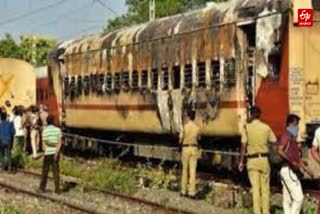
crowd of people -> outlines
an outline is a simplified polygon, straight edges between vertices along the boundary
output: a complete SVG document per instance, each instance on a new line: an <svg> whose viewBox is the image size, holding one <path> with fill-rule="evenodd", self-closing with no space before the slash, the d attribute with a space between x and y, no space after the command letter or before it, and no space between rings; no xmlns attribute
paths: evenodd
<svg viewBox="0 0 320 214"><path fill-rule="evenodd" d="M60 193L59 182L59 156L62 143L62 133L60 129L54 125L54 120L53 116L48 114L47 107L43 105L37 106L33 105L27 108L23 106L14 106L13 109L10 102L6 101L4 106L0 108L0 170L6 170L10 173L15 173L17 169L24 166L27 156L31 155L33 159L37 159L43 157L42 178L39 189L40 192L44 192L45 189L50 166L53 166L55 185L55 192Z"/></svg>

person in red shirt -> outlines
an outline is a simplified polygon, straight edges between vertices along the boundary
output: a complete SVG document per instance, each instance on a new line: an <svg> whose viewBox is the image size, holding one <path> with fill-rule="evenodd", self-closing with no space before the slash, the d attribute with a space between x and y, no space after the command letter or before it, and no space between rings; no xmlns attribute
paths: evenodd
<svg viewBox="0 0 320 214"><path fill-rule="evenodd" d="M299 170L300 171L304 171L313 177L313 173L309 170L306 164L301 157L300 147L297 141L298 134L299 130L299 125L300 117L291 113L287 118L287 123L286 121L287 128L285 132L281 136L278 148L278 153L283 159L283 163L282 167L280 171L280 175L283 188L283 208L285 214L299 214L301 210L304 196L302 188L301 183L297 174Z"/></svg>

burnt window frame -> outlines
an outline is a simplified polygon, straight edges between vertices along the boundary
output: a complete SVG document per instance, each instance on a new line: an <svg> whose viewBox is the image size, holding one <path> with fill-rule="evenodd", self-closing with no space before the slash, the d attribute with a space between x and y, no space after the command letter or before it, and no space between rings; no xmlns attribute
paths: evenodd
<svg viewBox="0 0 320 214"><path fill-rule="evenodd" d="M77 78L76 82L77 92L78 96L81 96L83 93L83 81L84 77L83 79L82 75L78 75Z"/></svg>
<svg viewBox="0 0 320 214"><path fill-rule="evenodd" d="M107 93L111 93L113 89L113 79L114 81L113 74L111 72L107 72L105 76L105 86L106 84L105 90Z"/></svg>
<svg viewBox="0 0 320 214"><path fill-rule="evenodd" d="M157 68L153 68L151 71L151 88L153 91L157 91L159 87L158 88L159 84L159 69ZM156 79L155 77L156 75Z"/></svg>
<svg viewBox="0 0 320 214"><path fill-rule="evenodd" d="M116 93L119 93L121 90L121 81L122 83L121 78L121 72L115 72L113 75L114 88L113 88Z"/></svg>
<svg viewBox="0 0 320 214"><path fill-rule="evenodd" d="M76 92L77 88L77 84L76 80L77 80L76 76L72 76L70 82L70 87L69 85L70 90L69 95L70 93L70 99L73 101L77 96L77 90Z"/></svg>
<svg viewBox="0 0 320 214"><path fill-rule="evenodd" d="M184 76L184 80L183 85L184 83L184 88L188 89L192 89L193 85L193 66L190 62L190 64L186 64L184 67L183 76ZM187 68L189 72L190 70L190 73L187 77L186 70L187 72ZM191 80L189 81L191 82L187 82L187 79Z"/></svg>
<svg viewBox="0 0 320 214"><path fill-rule="evenodd" d="M98 75L97 80L98 78L97 87L97 91L98 95L103 95L104 91L104 86L105 74L103 73L98 73Z"/></svg>
<svg viewBox="0 0 320 214"><path fill-rule="evenodd" d="M197 87L200 88L205 88L207 87L207 83L206 81L207 77L206 68L206 62L204 61L199 61L197 64ZM200 68L204 68L205 69L200 69ZM200 73L201 70L203 73ZM204 74L204 77L203 75Z"/></svg>
<svg viewBox="0 0 320 214"><path fill-rule="evenodd" d="M218 89L220 88L221 76L221 69L220 60L213 60L211 61L210 76L211 86L214 88Z"/></svg>
<svg viewBox="0 0 320 214"><path fill-rule="evenodd" d="M138 70L133 70L131 73L131 88L132 92L136 92L139 91L139 75L140 77Z"/></svg>
<svg viewBox="0 0 320 214"><path fill-rule="evenodd" d="M236 75L236 62L235 58L228 58L230 59L226 59L224 63L224 75L225 83L227 88L231 88L236 86L236 80L237 82Z"/></svg>
<svg viewBox="0 0 320 214"><path fill-rule="evenodd" d="M141 83L141 89L144 90L148 89L149 87L149 83L148 85L149 81L149 74L148 70L142 70L141 73L140 77Z"/></svg>
<svg viewBox="0 0 320 214"><path fill-rule="evenodd" d="M63 87L64 92L64 96L65 98L69 97L70 93L69 89L70 91L70 77L67 75L65 76L63 82L64 80L64 89Z"/></svg>
<svg viewBox="0 0 320 214"><path fill-rule="evenodd" d="M87 96L90 94L90 88L91 90L90 83L90 75L88 74L86 75L84 75L83 80L83 91L86 97Z"/></svg>
<svg viewBox="0 0 320 214"><path fill-rule="evenodd" d="M169 67L166 65L164 65L161 70L161 90L165 91L169 90L169 83L170 85L169 76Z"/></svg>
<svg viewBox="0 0 320 214"><path fill-rule="evenodd" d="M130 75L129 71L122 71L121 74L121 87L122 91L127 92L130 90Z"/></svg>
<svg viewBox="0 0 320 214"><path fill-rule="evenodd" d="M171 74L172 73L171 77L172 81L172 89L177 90L177 89L181 89L181 75L182 77L181 72L181 66L179 65L174 65L173 67L172 65L172 70ZM178 76L178 78L176 78L176 73L180 74Z"/></svg>

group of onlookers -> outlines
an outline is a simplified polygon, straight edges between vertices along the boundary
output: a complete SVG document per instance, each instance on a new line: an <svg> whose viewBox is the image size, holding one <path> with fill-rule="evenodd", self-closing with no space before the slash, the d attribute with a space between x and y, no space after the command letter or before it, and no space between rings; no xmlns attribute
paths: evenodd
<svg viewBox="0 0 320 214"><path fill-rule="evenodd" d="M15 106L12 108L10 101L6 101L4 106L0 110L0 153L1 165L2 169L7 168L11 172L18 167L22 165L25 160L26 155L32 153L34 158L37 158L41 154L42 148L41 134L45 124L48 115L47 110L45 106L41 106L38 108L35 106L31 106L27 108L20 106Z"/></svg>
<svg viewBox="0 0 320 214"><path fill-rule="evenodd" d="M54 120L53 116L48 114L46 106L40 105L39 107L33 106L26 108L22 106L14 106L13 109L10 102L6 101L4 106L0 108L0 154L1 170L7 169L10 172L15 172L17 168L22 167L26 158L26 156L32 154L33 159L43 157L42 179L41 180L39 191L44 192L49 171L49 168L52 164L54 173L55 187L55 192L60 193L59 182L59 156L62 143L62 133L60 129L54 125Z"/></svg>

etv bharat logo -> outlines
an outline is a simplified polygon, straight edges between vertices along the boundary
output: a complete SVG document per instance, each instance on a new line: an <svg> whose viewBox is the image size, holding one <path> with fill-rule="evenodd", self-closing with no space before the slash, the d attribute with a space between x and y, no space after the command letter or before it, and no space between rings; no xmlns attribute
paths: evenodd
<svg viewBox="0 0 320 214"><path fill-rule="evenodd" d="M311 9L298 9L298 26L307 26L309 27L313 26L313 10Z"/></svg>

